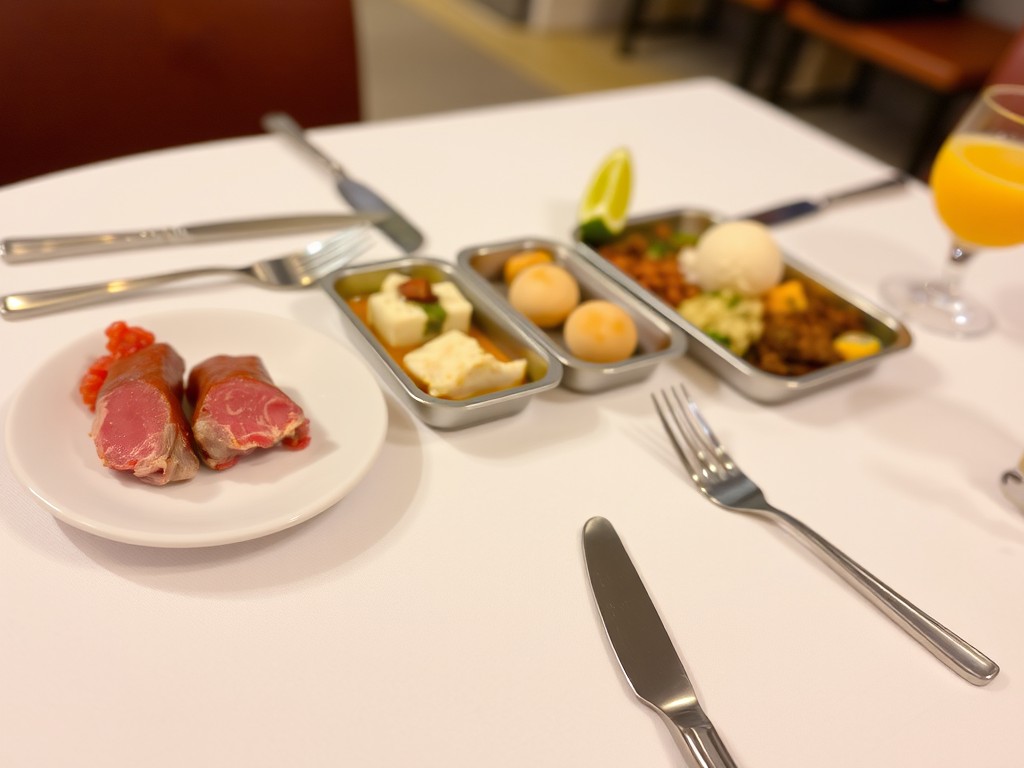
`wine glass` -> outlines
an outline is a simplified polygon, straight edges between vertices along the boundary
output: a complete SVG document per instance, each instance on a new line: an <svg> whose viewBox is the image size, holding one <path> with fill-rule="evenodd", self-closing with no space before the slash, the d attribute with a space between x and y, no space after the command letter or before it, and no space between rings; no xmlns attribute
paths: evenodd
<svg viewBox="0 0 1024 768"><path fill-rule="evenodd" d="M977 248L1002 247L1024 243L1024 85L999 84L990 86L979 95L941 147L932 168L929 180L938 214L953 236L950 255L943 273L930 279L892 278L881 285L882 296L899 312L929 329L957 336L973 335L987 331L993 324L991 312L962 294L960 287L964 266Z"/></svg>

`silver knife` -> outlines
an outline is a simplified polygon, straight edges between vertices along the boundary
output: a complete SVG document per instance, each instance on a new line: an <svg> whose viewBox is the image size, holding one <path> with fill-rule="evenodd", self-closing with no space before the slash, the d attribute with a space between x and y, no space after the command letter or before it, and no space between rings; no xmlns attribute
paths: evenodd
<svg viewBox="0 0 1024 768"><path fill-rule="evenodd" d="M1001 483L1004 495L1009 500L1013 503L1022 511L1024 511L1024 476L1019 469L1011 469L1004 472L1001 477Z"/></svg>
<svg viewBox="0 0 1024 768"><path fill-rule="evenodd" d="M658 712L671 730L680 749L692 756L699 768L737 768L711 722L701 708L692 685L667 632L638 574L613 526L606 518L594 517L585 524L583 534L584 553L592 590L611 645L627 679L638 698Z"/></svg>
<svg viewBox="0 0 1024 768"><path fill-rule="evenodd" d="M382 220L376 223L377 227L406 253L414 253L423 243L423 236L403 215L371 189L350 177L339 163L324 153L309 141L303 130L294 119L285 113L276 112L263 115L262 124L266 131L280 135L329 170L342 197L357 211L385 214Z"/></svg>
<svg viewBox="0 0 1024 768"><path fill-rule="evenodd" d="M768 209L737 217L735 218L759 221L767 225L772 225L820 212L836 203L847 201L903 186L909 178L908 174L899 172L886 179L863 186L814 199L794 201Z"/></svg>
<svg viewBox="0 0 1024 768"><path fill-rule="evenodd" d="M129 232L60 235L45 237L17 237L0 240L0 256L9 263L22 263L67 256L168 245L173 245L252 237L262 237L312 231L330 231L361 223L375 223L384 218L382 214L357 213L353 214L317 214L247 219L193 224Z"/></svg>

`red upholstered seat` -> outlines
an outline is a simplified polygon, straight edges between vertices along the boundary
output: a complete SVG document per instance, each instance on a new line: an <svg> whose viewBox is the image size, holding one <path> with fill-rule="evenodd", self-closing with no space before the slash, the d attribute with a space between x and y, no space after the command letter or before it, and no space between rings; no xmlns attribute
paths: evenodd
<svg viewBox="0 0 1024 768"><path fill-rule="evenodd" d="M4 114L0 124L0 185L59 169L143 151L214 139L260 133L260 115L271 110L289 111L304 125L311 126L359 120L360 112L357 53L351 3L343 0L73 0L6 1L0 31L0 85Z"/></svg>
<svg viewBox="0 0 1024 768"><path fill-rule="evenodd" d="M1003 83L1024 84L1024 25L1022 25L1007 48L986 79L987 84Z"/></svg>

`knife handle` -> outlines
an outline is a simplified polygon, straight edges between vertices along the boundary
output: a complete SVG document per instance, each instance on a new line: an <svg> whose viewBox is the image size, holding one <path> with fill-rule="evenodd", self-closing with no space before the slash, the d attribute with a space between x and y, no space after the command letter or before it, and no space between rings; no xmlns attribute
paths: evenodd
<svg viewBox="0 0 1024 768"><path fill-rule="evenodd" d="M871 195L890 188L902 186L911 178L908 173L900 171L894 174L888 178L876 183L853 189L824 196L820 202L823 207L834 203Z"/></svg>
<svg viewBox="0 0 1024 768"><path fill-rule="evenodd" d="M691 755L699 768L738 768L711 722L696 725L679 723L672 720L673 734L684 755Z"/></svg>
<svg viewBox="0 0 1024 768"><path fill-rule="evenodd" d="M301 126L289 115L283 112L272 112L264 115L261 120L262 127L268 132L276 134L290 141L294 147L299 149L318 162L326 166L338 180L345 179L347 175L344 169L335 159L324 153L316 146L310 142Z"/></svg>
<svg viewBox="0 0 1024 768"><path fill-rule="evenodd" d="M312 231L327 231L345 227L358 223L383 221L386 217L384 213L362 212L349 214L299 214L288 216L255 218L202 223L129 232L61 235L46 237L9 238L0 241L0 256L9 263L22 263L62 257L175 244L213 242L239 238L267 237Z"/></svg>
<svg viewBox="0 0 1024 768"><path fill-rule="evenodd" d="M182 231L172 228L133 232L68 235L47 237L10 238L0 241L0 256L9 263L17 263L106 251L115 251L168 244L186 238Z"/></svg>

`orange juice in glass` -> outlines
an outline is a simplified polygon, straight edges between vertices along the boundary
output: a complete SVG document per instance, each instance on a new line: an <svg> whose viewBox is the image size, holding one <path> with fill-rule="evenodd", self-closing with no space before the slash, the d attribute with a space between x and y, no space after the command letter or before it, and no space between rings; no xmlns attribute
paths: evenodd
<svg viewBox="0 0 1024 768"><path fill-rule="evenodd" d="M939 216L960 242L976 246L999 247L1024 243L1024 141L983 134L956 133L942 147L932 169L930 182Z"/></svg>
<svg viewBox="0 0 1024 768"><path fill-rule="evenodd" d="M993 325L992 315L983 307L960 292L961 270L976 249L1011 246L1024 243L1024 85L999 84L986 88L974 102L940 149L932 168L930 184L939 216L954 238L945 274L931 279L889 279L882 284L882 295L902 314L928 328L959 336L982 333Z"/></svg>

